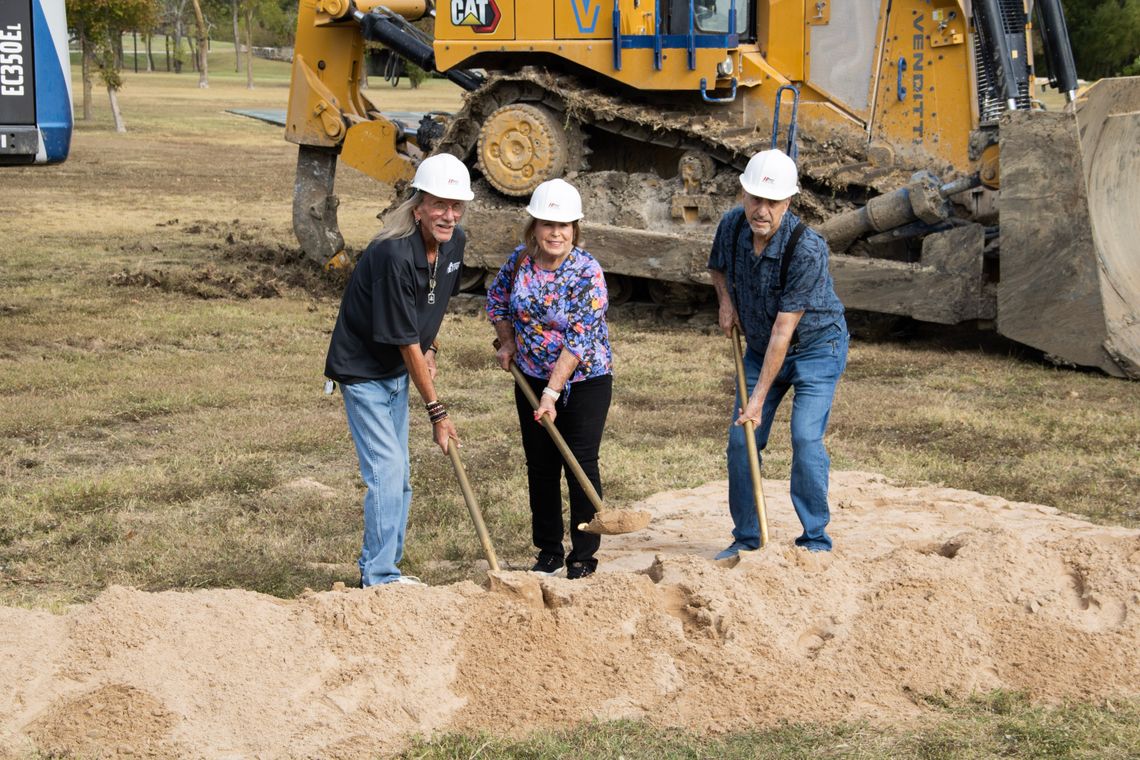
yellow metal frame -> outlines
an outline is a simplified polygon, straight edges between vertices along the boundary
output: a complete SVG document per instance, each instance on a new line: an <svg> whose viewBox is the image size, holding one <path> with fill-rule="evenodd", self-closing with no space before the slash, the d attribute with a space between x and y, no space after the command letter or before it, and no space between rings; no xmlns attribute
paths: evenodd
<svg viewBox="0 0 1140 760"><path fill-rule="evenodd" d="M368 119L370 107L360 94L360 75L363 65L363 42L358 25L353 21L332 24L327 17L317 12L317 6L323 6L331 0L301 0L285 131L286 139L297 144L334 147L342 142L347 128L346 117L362 121Z"/></svg>
<svg viewBox="0 0 1140 760"><path fill-rule="evenodd" d="M547 54L556 56L640 90L700 90L702 78L708 90L731 87L731 77L718 77L717 67L731 52L725 49L696 48L694 69L689 68L687 51L683 49L664 50L661 70L656 70L653 50L648 48L630 48L621 50L621 71L615 70L612 40L614 0L485 0L493 3L502 16L493 32L479 32L470 26L459 26L453 23L450 8L441 6L436 19L434 47L437 65L441 70L478 67L484 62L519 53L531 55ZM655 30L654 0L641 0L635 5L634 0L615 0L622 15L622 34L651 35Z"/></svg>
<svg viewBox="0 0 1140 760"><path fill-rule="evenodd" d="M381 117L374 107L360 92L360 79L364 64L364 46L357 21L344 18L351 9L348 0L301 0L285 134L287 140L302 145L341 148L340 161L378 180L391 183L412 178L414 170L410 158L395 149L402 139L399 128L390 121ZM356 0L355 9L366 13L381 6L410 18L417 18L427 11L424 0Z"/></svg>
<svg viewBox="0 0 1140 760"><path fill-rule="evenodd" d="M958 0L894 0L888 21L873 112L872 139L892 145L899 154L910 154L911 158L934 157L963 170L970 165L968 150L970 132L977 127L977 121L968 30L964 11Z"/></svg>
<svg viewBox="0 0 1140 760"><path fill-rule="evenodd" d="M653 48L623 48L620 70L615 67L612 39L615 2L621 13L622 34L653 35L655 0L559 0L458 0L457 12L479 11L481 18L464 16L465 24L452 24L452 3L440 3L434 48L438 68L502 67L504 60L523 61L525 56L553 56L641 91L697 91L702 88L724 94L735 78L738 87L736 107L746 125L770 125L776 88L792 82L800 89L800 119L822 140L832 136L890 146L895 154L913 164L969 168L969 134L977 125L969 31L961 0L893 0L889 13L882 11L868 109L850 109L810 82L811 34L817 19L815 0L755 0L756 41L734 49L696 48L694 68L690 68L687 49L666 48L658 71ZM411 171L406 158L381 148L400 143L395 125L364 126L381 118L358 90L364 51L358 25L346 17L348 0L301 0L294 68L285 137L299 144L344 148L346 161L377 178L403 178ZM364 12L381 5L411 17L423 11L423 0L358 0L355 7ZM906 96L899 98L898 60L904 59ZM718 67L727 58L734 63L731 77L718 76ZM487 8L497 14L493 28L471 26L489 18Z"/></svg>

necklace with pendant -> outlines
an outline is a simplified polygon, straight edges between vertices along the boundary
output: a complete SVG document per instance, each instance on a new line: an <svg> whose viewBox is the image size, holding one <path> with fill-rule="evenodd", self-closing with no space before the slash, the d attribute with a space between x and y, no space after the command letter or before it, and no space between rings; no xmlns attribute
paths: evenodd
<svg viewBox="0 0 1140 760"><path fill-rule="evenodd" d="M429 270L429 292L427 298L427 302L430 306L435 303L435 296L434 292L436 285L436 272L437 272L440 255L438 252L435 259L430 265Z"/></svg>

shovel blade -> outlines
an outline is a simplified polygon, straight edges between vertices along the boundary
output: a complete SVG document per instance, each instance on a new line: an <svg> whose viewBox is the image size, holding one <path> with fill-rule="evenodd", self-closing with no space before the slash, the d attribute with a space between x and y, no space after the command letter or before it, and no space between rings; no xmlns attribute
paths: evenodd
<svg viewBox="0 0 1140 760"><path fill-rule="evenodd" d="M589 523L580 523L577 528L584 532L600 535L613 535L629 533L645 528L650 523L650 512L638 510L603 510L596 513Z"/></svg>

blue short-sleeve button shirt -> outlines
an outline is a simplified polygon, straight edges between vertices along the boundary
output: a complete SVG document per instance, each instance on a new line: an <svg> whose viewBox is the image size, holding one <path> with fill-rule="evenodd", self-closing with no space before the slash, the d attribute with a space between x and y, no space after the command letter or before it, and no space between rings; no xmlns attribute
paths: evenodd
<svg viewBox="0 0 1140 760"><path fill-rule="evenodd" d="M780 282L781 254L800 218L790 211L786 212L775 234L760 256L754 253L751 227L744 221L744 208L736 207L723 216L717 228L707 268L724 273L750 348L761 353L765 351L778 313L804 311L797 329L797 343L804 346L826 337L836 328L847 332L843 306L835 292L828 266L829 250L826 241L810 227L804 230L794 252L788 252L792 257L785 286L781 293Z"/></svg>

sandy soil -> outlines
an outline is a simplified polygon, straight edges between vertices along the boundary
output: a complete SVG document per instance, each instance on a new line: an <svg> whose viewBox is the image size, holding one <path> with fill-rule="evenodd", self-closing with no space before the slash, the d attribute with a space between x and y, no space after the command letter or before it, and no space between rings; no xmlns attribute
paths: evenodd
<svg viewBox="0 0 1140 760"><path fill-rule="evenodd" d="M656 495L635 506L654 515L648 530L603 539L601 573L581 582L504 572L486 583L424 588L336 589L286 601L234 589L150 594L119 586L63 614L0 607L0 757L31 751L126 757L357 757L396 750L415 734L446 730L518 733L588 719L641 718L665 725L716 732L789 720L904 722L924 716L924 695L961 695L998 688L1024 690L1037 700L1094 699L1140 694L1140 531L1096 526L1049 508L949 489L896 487L878 475L847 471L833 476L833 554L810 554L791 547L797 528L783 481L766 482L772 541L768 549L718 564L709 558L729 541L725 482Z"/></svg>

